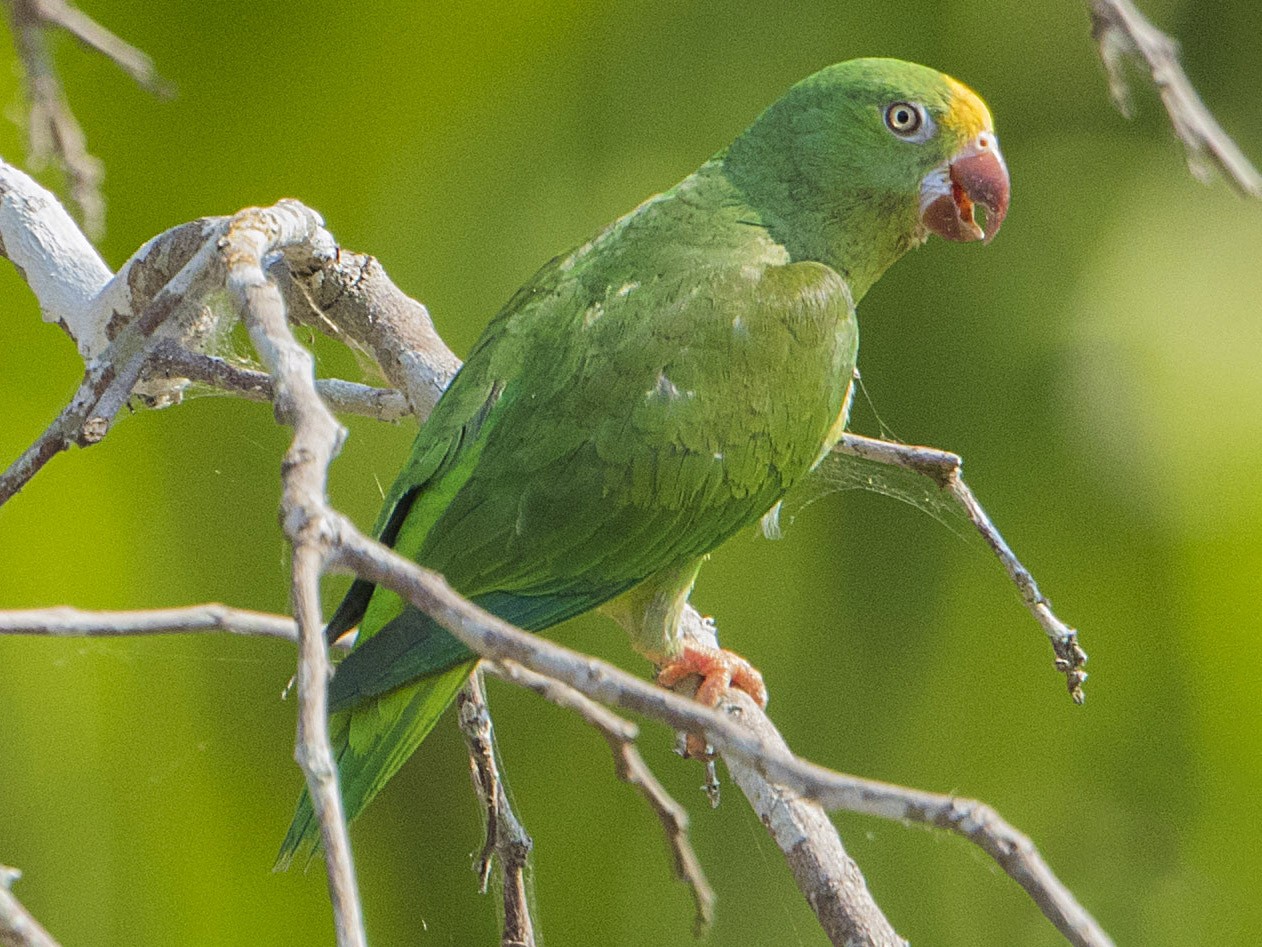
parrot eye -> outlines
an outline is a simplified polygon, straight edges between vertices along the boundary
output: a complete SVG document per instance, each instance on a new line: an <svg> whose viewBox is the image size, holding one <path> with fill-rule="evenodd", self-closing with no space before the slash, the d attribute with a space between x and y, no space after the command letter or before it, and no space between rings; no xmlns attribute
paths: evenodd
<svg viewBox="0 0 1262 947"><path fill-rule="evenodd" d="M885 110L884 116L887 127L896 134L902 137L910 137L920 130L923 123L923 115L921 109L916 106L906 102L897 102L888 106Z"/></svg>

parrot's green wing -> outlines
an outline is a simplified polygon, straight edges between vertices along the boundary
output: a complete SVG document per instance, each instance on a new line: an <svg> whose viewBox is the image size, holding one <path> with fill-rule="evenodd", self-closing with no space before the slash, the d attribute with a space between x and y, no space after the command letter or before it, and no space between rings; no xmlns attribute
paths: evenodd
<svg viewBox="0 0 1262 947"><path fill-rule="evenodd" d="M400 472L386 497L373 530L374 535L385 545L395 547L400 530L412 511L413 502L424 489L469 457L468 447L473 444L503 388L493 385L486 392L460 382L458 373L444 396L440 412L428 422L414 446L408 462ZM326 628L326 636L330 644L358 625L363 618L376 587L374 583L364 579L355 579Z"/></svg>

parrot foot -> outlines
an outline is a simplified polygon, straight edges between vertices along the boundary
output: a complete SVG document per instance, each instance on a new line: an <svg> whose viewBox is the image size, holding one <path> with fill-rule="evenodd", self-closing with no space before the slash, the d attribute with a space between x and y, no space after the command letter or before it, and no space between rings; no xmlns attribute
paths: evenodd
<svg viewBox="0 0 1262 947"><path fill-rule="evenodd" d="M731 686L747 692L761 708L766 708L768 697L762 675L747 660L727 650L687 645L678 657L670 661L659 670L657 681L659 685L669 688L691 675L697 675L703 678L694 699L709 707L717 706L724 692Z"/></svg>
<svg viewBox="0 0 1262 947"><path fill-rule="evenodd" d="M658 670L657 682L661 686L670 688L691 675L701 676L701 681L694 698L707 707L716 707L728 687L735 687L746 692L761 708L765 708L768 696L762 676L747 660L727 650L687 645L681 654ZM687 759L713 760L714 752L701 735L694 733L681 734L683 739L680 754ZM711 793L712 800L717 796Z"/></svg>

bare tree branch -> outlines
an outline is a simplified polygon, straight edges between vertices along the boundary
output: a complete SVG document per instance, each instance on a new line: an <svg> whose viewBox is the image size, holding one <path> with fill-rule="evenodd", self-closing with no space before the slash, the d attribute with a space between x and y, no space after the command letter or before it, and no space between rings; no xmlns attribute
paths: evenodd
<svg viewBox="0 0 1262 947"><path fill-rule="evenodd" d="M536 944L527 881L532 840L522 825L509 800L502 775L492 722L484 693L480 671L476 670L458 697L458 720L470 754L471 776L475 791L486 812L486 837L476 865L482 894L488 890L494 859L498 858L502 872L503 921L501 947L532 947Z"/></svg>
<svg viewBox="0 0 1262 947"><path fill-rule="evenodd" d="M581 712L611 739L634 740L634 726L611 715L601 716L582 695L644 714L679 729L702 733L723 752L736 779L750 795L766 798L755 806L779 843L786 847L795 876L838 878L838 872L813 867L819 857L817 837L835 833L810 828L812 799L831 809L938 826L964 836L990 854L1025 890L1072 943L1094 947L1112 943L1051 872L1030 841L986 805L972 800L924 792L836 773L789 755L782 739L759 709L739 691L729 691L718 713L595 659L509 626L456 595L441 578L372 543L339 518L339 541L350 530L352 557L368 556L365 574L407 595L418 607L434 608L435 616L474 649L490 657L489 670ZM58 634L95 634L98 627L111 626L110 634L149 633L148 623L138 619L136 631L125 632L119 613L105 613L101 620L80 621L72 610L41 610L0 616L0 631L22 633L22 629L59 624ZM823 897L814 891L812 906L843 907L851 896ZM278 616L256 616L260 623L279 628L289 621ZM201 622L177 616L195 610L175 610L172 625L182 620L200 630ZM746 790L750 773L763 778ZM253 621L256 613L231 613ZM248 622L233 618L236 631ZM694 611L687 621L703 623ZM854 943L885 943L878 938ZM56 612L71 616L59 622Z"/></svg>
<svg viewBox="0 0 1262 947"><path fill-rule="evenodd" d="M165 326L179 326L187 321L187 310L213 286L222 283L223 272L218 263L216 244L208 240L146 304L134 319L120 326L113 320L115 334L100 355L90 362L84 380L74 398L38 440L0 476L0 506L18 492L52 457L76 443L87 447L103 439L116 415L137 388L147 364L151 339ZM115 302L117 277L109 281L85 308L99 312L104 309L102 302ZM9 221L0 215L0 224Z"/></svg>
<svg viewBox="0 0 1262 947"><path fill-rule="evenodd" d="M58 943L46 930L24 907L11 892L12 885L21 877L21 873L16 869L0 865L0 947L59 947Z"/></svg>
<svg viewBox="0 0 1262 947"><path fill-rule="evenodd" d="M171 340L163 340L153 346L148 369L150 377L165 377L196 382L255 401L271 401L274 390L271 378L267 373L244 368L217 356L189 351ZM390 388L378 388L338 379L316 379L316 390L330 409L338 412L364 416L383 421L394 422L412 415L413 411L406 398L400 391Z"/></svg>
<svg viewBox="0 0 1262 947"><path fill-rule="evenodd" d="M44 22L35 0L10 0L10 20L28 85L29 112L28 131L31 163L38 167L55 161L65 172L71 196L82 217L85 231L96 238L104 233L105 203L100 189L103 176L103 166L87 149L86 138L68 103L54 68L44 32Z"/></svg>
<svg viewBox="0 0 1262 947"><path fill-rule="evenodd" d="M1131 96L1124 72L1125 59L1135 57L1142 61L1160 94L1176 135L1184 143L1191 172L1201 180L1207 179L1209 165L1215 165L1240 194L1262 199L1262 176L1234 142L1224 131L1199 97L1179 62L1178 45L1173 39L1153 26L1130 0L1090 0L1093 31L1108 80L1111 97L1121 113L1129 118L1132 114Z"/></svg>
<svg viewBox="0 0 1262 947"><path fill-rule="evenodd" d="M1083 669L1088 657L1078 644L1077 632L1058 618L1029 571L1021 563L992 522L962 477L962 460L958 455L935 448L896 444L846 432L834 450L840 453L907 469L933 479L963 510L995 554L1018 589L1025 605L1048 636L1056 656L1055 668L1065 675L1069 692L1075 703L1082 704L1085 698L1082 686L1088 676Z"/></svg>
<svg viewBox="0 0 1262 947"><path fill-rule="evenodd" d="M375 258L341 249L331 242L323 244L300 245L288 248L283 261L278 260L270 271L285 293L293 319L314 326L347 344L368 352L393 386L403 393L418 418L424 420L462 363L437 333L426 308L398 289Z"/></svg>
<svg viewBox="0 0 1262 947"><path fill-rule="evenodd" d="M87 446L97 443L105 436L116 414L139 379L144 362L143 355L138 353L123 363L120 369L105 360L89 371L75 396L43 433L0 476L0 506L16 495L45 464L59 453L76 444Z"/></svg>
<svg viewBox="0 0 1262 947"><path fill-rule="evenodd" d="M270 637L296 643L299 637L294 621L287 617L234 608L217 603L207 603L190 607L136 611L86 611L68 607L22 610L0 611L0 635L22 635L56 637L108 637L223 632L246 636Z"/></svg>
<svg viewBox="0 0 1262 947"><path fill-rule="evenodd" d="M130 75L139 85L159 95L170 96L174 91L172 86L158 74L151 58L142 51L127 43L65 0L24 0L28 16L34 16L45 23L58 26L92 49L105 56Z"/></svg>
<svg viewBox="0 0 1262 947"><path fill-rule="evenodd" d="M169 95L172 88L159 78L150 59L64 0L7 0L11 27L28 86L29 112L28 132L31 162L38 167L53 160L65 171L72 199L79 209L87 233L98 238L104 231L105 202L101 192L103 166L88 150L85 135L71 109L53 65L45 34L47 26L58 26L120 66L141 85L160 94Z"/></svg>
<svg viewBox="0 0 1262 947"><path fill-rule="evenodd" d="M880 911L856 863L847 855L837 831L833 831L825 809L818 803L766 778L759 770L735 753L727 752L723 756L734 781L742 790L785 856L795 881L835 945L879 943L883 947L905 947L906 941L899 937ZM764 714L750 714L758 706L742 692L731 690L721 705L722 710L747 727L761 743L787 755L789 751L783 737Z"/></svg>

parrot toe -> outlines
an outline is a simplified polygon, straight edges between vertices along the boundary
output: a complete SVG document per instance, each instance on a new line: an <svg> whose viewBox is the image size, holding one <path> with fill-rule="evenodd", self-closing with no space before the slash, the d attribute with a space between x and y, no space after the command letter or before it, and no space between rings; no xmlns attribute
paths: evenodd
<svg viewBox="0 0 1262 947"><path fill-rule="evenodd" d="M670 688L687 677L697 675L702 679L694 698L708 707L716 707L725 692L730 686L745 691L762 709L767 706L768 695L761 673L742 657L727 650L687 645L679 656L660 668L657 678L658 685Z"/></svg>

